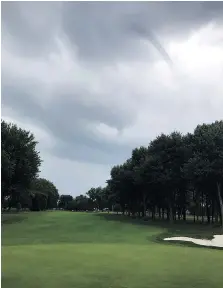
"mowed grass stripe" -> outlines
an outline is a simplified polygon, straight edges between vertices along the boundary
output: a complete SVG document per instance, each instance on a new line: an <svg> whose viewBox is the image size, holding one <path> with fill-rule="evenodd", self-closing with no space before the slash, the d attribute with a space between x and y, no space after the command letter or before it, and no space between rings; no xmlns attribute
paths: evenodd
<svg viewBox="0 0 223 288"><path fill-rule="evenodd" d="M111 288L178 287L222 287L223 252L216 250L166 244L152 241L154 237L167 232L167 227L154 226L128 223L126 219L111 218L110 222L104 217L86 213L52 212L34 213L27 214L27 218L21 221L3 225L2 272L2 286L7 288L18 287L37 288L41 287L45 288L58 287L68 288L72 287L89 288L107 287ZM207 234L211 233L210 229L206 228ZM205 229L200 227L203 234ZM194 225L194 234L196 229Z"/></svg>
<svg viewBox="0 0 223 288"><path fill-rule="evenodd" d="M28 217L21 214L17 216L21 218L21 223L17 220L9 225L3 225L2 231L3 235L2 244L7 245L45 244L66 243L81 243L86 242L99 243L114 243L118 242L127 243L135 243L148 244L148 237L161 233L164 229L154 226L149 229L144 225L133 225L132 223L128 223L117 221L105 221L100 215L88 213L79 213L65 212L59 211L61 212L30 213Z"/></svg>

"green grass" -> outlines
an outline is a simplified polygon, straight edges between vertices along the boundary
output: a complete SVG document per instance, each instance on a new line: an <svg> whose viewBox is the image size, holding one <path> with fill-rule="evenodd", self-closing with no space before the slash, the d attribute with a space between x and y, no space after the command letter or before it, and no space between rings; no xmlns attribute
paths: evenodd
<svg viewBox="0 0 223 288"><path fill-rule="evenodd" d="M187 246L180 244L167 243L161 240L165 235L182 236L193 235L203 237L209 237L219 232L217 228L208 227L204 225L178 224L171 226L165 223L157 222L153 223L130 219L124 216L103 214L77 213L60 211L55 212L8 214L2 214L2 288L74 288L145 288L208 287L222 287L223 257L223 251L214 249Z"/></svg>

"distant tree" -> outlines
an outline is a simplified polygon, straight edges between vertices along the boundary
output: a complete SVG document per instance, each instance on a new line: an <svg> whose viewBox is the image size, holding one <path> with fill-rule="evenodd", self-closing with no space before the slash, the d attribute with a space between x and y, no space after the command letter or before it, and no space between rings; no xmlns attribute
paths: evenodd
<svg viewBox="0 0 223 288"><path fill-rule="evenodd" d="M67 204L67 208L66 209L70 211L78 211L78 204L76 200L77 199L73 199L73 200L68 202Z"/></svg>
<svg viewBox="0 0 223 288"><path fill-rule="evenodd" d="M113 207L113 211L117 213L118 215L118 212L121 212L121 208L120 204L115 204Z"/></svg>
<svg viewBox="0 0 223 288"><path fill-rule="evenodd" d="M61 195L59 198L58 207L60 208L67 209L68 205L69 202L73 201L73 197L70 195Z"/></svg>
<svg viewBox="0 0 223 288"><path fill-rule="evenodd" d="M68 202L67 207L66 209L72 211L93 211L93 210L95 206L93 201L88 197L84 195L82 195L75 197L73 200Z"/></svg>
<svg viewBox="0 0 223 288"><path fill-rule="evenodd" d="M92 188L86 193L93 202L94 203L96 204L97 208L97 209L102 210L103 208L107 208L106 205L108 206L108 204L106 196L107 196L106 193L105 189L101 187L96 187L98 188Z"/></svg>
<svg viewBox="0 0 223 288"><path fill-rule="evenodd" d="M40 192L36 192L32 197L32 203L31 210L36 211L42 211L47 209L47 194Z"/></svg>
<svg viewBox="0 0 223 288"><path fill-rule="evenodd" d="M55 208L57 207L57 203L59 199L59 195L58 191L56 187L53 183L46 179L42 178L35 178L31 184L31 187L29 191L32 195L32 199L33 207L31 207L35 210L42 210Z"/></svg>

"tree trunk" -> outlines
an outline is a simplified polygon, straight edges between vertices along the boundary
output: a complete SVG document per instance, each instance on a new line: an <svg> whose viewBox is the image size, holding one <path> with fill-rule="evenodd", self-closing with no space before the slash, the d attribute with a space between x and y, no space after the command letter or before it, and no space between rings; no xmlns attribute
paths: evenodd
<svg viewBox="0 0 223 288"><path fill-rule="evenodd" d="M146 217L146 194L147 193L143 192L143 217Z"/></svg>
<svg viewBox="0 0 223 288"><path fill-rule="evenodd" d="M181 218L181 210L179 206L178 208L178 214L177 212L178 220L182 219Z"/></svg>
<svg viewBox="0 0 223 288"><path fill-rule="evenodd" d="M205 214L208 225L210 223L210 219L209 208L209 199L207 195L205 197Z"/></svg>
<svg viewBox="0 0 223 288"><path fill-rule="evenodd" d="M163 207L162 210L162 218L164 221L165 216L164 215L165 212Z"/></svg>
<svg viewBox="0 0 223 288"><path fill-rule="evenodd" d="M152 220L155 220L155 209L156 208L152 207Z"/></svg>
<svg viewBox="0 0 223 288"><path fill-rule="evenodd" d="M196 220L196 204L195 200L196 202L195 196L195 192L193 189L193 201L195 204L193 210L194 210L193 213L193 221L195 224Z"/></svg>
<svg viewBox="0 0 223 288"><path fill-rule="evenodd" d="M215 210L215 203L216 202L212 201L212 205L211 216L211 223L214 224Z"/></svg>
<svg viewBox="0 0 223 288"><path fill-rule="evenodd" d="M218 223L218 211L216 209L215 218L215 223Z"/></svg>
<svg viewBox="0 0 223 288"><path fill-rule="evenodd" d="M210 223L210 210L208 201L206 201L206 209L207 221L209 225Z"/></svg>
<svg viewBox="0 0 223 288"><path fill-rule="evenodd" d="M203 208L204 202L204 194L202 189L202 199L201 203L202 201L201 205L201 209L202 219L202 224L204 221L204 206Z"/></svg>
<svg viewBox="0 0 223 288"><path fill-rule="evenodd" d="M173 216L174 218L173 212L173 208L171 204L169 204L169 220L172 224L173 222Z"/></svg>
<svg viewBox="0 0 223 288"><path fill-rule="evenodd" d="M186 208L184 206L183 211L183 220L186 221Z"/></svg>
<svg viewBox="0 0 223 288"><path fill-rule="evenodd" d="M221 194L221 183L217 182L217 189L218 197L220 208L220 215L221 225L223 229L223 202Z"/></svg>
<svg viewBox="0 0 223 288"><path fill-rule="evenodd" d="M158 208L159 214L159 219L161 219L161 208Z"/></svg>

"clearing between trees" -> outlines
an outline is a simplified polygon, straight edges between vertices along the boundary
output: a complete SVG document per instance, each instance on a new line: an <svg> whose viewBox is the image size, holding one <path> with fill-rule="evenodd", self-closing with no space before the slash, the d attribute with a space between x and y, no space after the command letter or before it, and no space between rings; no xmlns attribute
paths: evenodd
<svg viewBox="0 0 223 288"><path fill-rule="evenodd" d="M206 238L210 239L213 235L220 234L220 228L207 225L178 223L173 225L159 221L146 221L134 219L121 215L102 213L89 213L58 211L41 212L2 213L2 287L9 288L15 287L20 288L69 288L73 287L84 288L125 288L145 288L154 287L158 288L175 287L190 287L215 288L222 287L223 251L217 249L205 248L188 243L175 243L162 240L166 237L182 236Z"/></svg>

